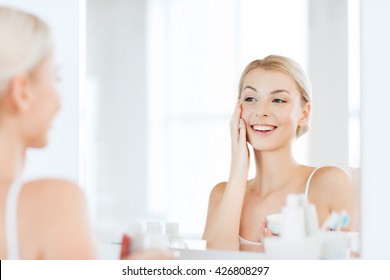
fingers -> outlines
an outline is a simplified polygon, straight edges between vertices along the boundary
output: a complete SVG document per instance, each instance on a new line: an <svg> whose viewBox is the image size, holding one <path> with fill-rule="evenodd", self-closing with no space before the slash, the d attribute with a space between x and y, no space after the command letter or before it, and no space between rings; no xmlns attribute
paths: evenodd
<svg viewBox="0 0 390 280"><path fill-rule="evenodd" d="M123 234L121 246L120 259L124 259L128 256L130 252L130 248L131 244L130 238L127 234Z"/></svg>
<svg viewBox="0 0 390 280"><path fill-rule="evenodd" d="M236 144L239 140L240 121L242 112L241 104L238 102L237 102L230 124L231 135L233 143L234 144ZM242 128L242 123L241 126Z"/></svg>
<svg viewBox="0 0 390 280"><path fill-rule="evenodd" d="M238 128L238 123L241 116L241 108L239 103L237 102L234 112L231 119L230 125L233 130L237 130Z"/></svg>
<svg viewBox="0 0 390 280"><path fill-rule="evenodd" d="M240 119L239 122L239 142L242 143L246 143L246 125L244 120L242 119Z"/></svg>
<svg viewBox="0 0 390 280"><path fill-rule="evenodd" d="M263 237L267 237L278 236L278 235L272 233L272 231L268 228L268 224L266 219L265 221L261 223L261 224L263 228Z"/></svg>
<svg viewBox="0 0 390 280"><path fill-rule="evenodd" d="M271 232L269 228L264 228L264 229L263 233L264 237L269 237L274 236L272 232Z"/></svg>
<svg viewBox="0 0 390 280"><path fill-rule="evenodd" d="M131 239L127 234L123 234L122 239L120 255L120 259L123 260L169 260L177 258L178 256L177 252L172 251L168 250L155 249L141 250L131 253L130 252L131 243Z"/></svg>

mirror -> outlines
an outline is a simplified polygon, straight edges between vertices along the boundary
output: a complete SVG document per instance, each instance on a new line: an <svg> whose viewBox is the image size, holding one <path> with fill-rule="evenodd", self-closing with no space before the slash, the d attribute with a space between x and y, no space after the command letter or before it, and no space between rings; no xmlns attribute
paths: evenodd
<svg viewBox="0 0 390 280"><path fill-rule="evenodd" d="M356 44L352 44L355 25L348 24L348 1L257 1L185 0L114 1L95 0L87 1L86 24L87 91L84 100L86 114L83 128L88 144L83 152L86 158L85 183L96 233L100 238L117 239L130 222L155 220L180 223L180 234L188 238L200 238L205 225L209 193L213 186L228 179L230 164L230 146L229 123L237 95L238 80L245 65L251 61L272 54L286 55L299 62L308 73L313 85L313 105L310 132L296 143L295 154L300 163L316 166L335 165L352 172L359 166L360 132L359 88L353 87L359 84Z"/></svg>

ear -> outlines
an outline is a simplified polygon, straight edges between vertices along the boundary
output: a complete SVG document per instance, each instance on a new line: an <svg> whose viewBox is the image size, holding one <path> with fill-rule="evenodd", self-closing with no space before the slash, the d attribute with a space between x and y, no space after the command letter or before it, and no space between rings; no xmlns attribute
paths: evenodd
<svg viewBox="0 0 390 280"><path fill-rule="evenodd" d="M30 80L28 76L24 74L13 77L10 81L8 89L8 92L12 106L17 112L24 112L28 110L29 109L32 98L31 91L29 90L29 86Z"/></svg>
<svg viewBox="0 0 390 280"><path fill-rule="evenodd" d="M310 117L311 106L310 102L306 102L303 106L299 122L299 126L302 126L307 125Z"/></svg>

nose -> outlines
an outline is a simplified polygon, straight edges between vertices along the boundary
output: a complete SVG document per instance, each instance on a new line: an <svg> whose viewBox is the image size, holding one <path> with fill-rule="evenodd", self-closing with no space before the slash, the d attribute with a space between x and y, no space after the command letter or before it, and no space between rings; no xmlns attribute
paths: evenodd
<svg viewBox="0 0 390 280"><path fill-rule="evenodd" d="M256 116L259 117L259 116L264 117L268 117L270 115L269 108L268 104L265 103L267 102L261 101L259 102L258 103L258 107L255 109L257 109Z"/></svg>

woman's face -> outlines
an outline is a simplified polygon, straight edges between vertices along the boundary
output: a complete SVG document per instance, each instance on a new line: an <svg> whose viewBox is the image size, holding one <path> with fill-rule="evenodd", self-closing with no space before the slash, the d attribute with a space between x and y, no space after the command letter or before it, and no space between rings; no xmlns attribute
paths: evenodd
<svg viewBox="0 0 390 280"><path fill-rule="evenodd" d="M242 117L246 123L247 135L248 142L253 146L255 150L274 150L292 143L298 126L306 124L309 116L309 112L310 108L308 104L302 105L302 98L295 81L283 72L260 69L252 69L244 78L240 101L242 105Z"/></svg>
<svg viewBox="0 0 390 280"><path fill-rule="evenodd" d="M28 146L35 147L42 147L46 145L48 132L51 126L51 123L54 117L60 108L60 100L57 89L58 73L57 65L54 61L54 57L51 51L48 56L44 60L31 75L30 79L29 88L31 92L31 105L28 114L29 120L27 125L29 129L26 129L26 141Z"/></svg>

